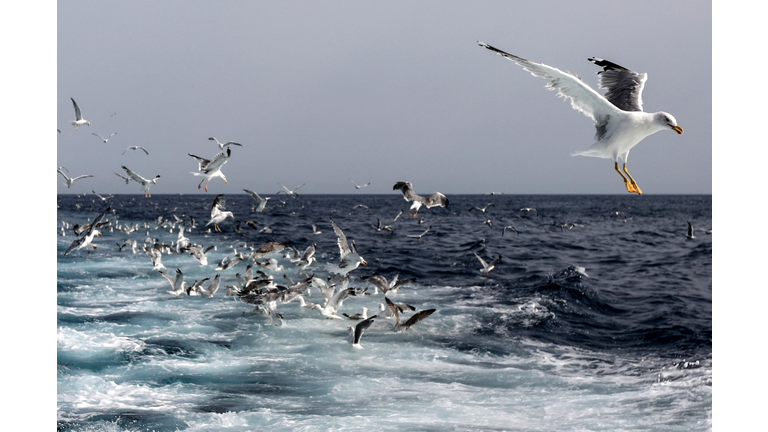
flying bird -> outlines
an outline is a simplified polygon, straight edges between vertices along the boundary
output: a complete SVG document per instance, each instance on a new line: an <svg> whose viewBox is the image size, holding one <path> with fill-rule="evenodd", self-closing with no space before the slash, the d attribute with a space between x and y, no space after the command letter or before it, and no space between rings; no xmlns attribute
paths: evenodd
<svg viewBox="0 0 768 432"><path fill-rule="evenodd" d="M374 317L369 318L364 320L359 323L354 327L349 327L350 337L350 342L354 348L361 348L360 341L363 334L365 330L369 328L374 322Z"/></svg>
<svg viewBox="0 0 768 432"><path fill-rule="evenodd" d="M369 185L370 185L370 182L366 183L362 185L360 185L356 184L351 178L349 179L355 187L356 189L360 189Z"/></svg>
<svg viewBox="0 0 768 432"><path fill-rule="evenodd" d="M587 59L604 70L597 72L599 76L599 87L607 90L605 94L601 95L573 74L510 54L479 41L479 45L513 61L535 76L550 80L545 87L550 90L557 90L560 97L569 98L573 108L589 117L595 122L596 132L595 136L596 142L586 150L572 154L576 155L612 159L615 163L615 169L623 179L628 192L642 194L642 191L628 171L626 163L630 150L647 136L663 130L672 130L679 134L683 134L683 128L678 125L675 118L670 114L665 112L647 113L642 110L642 93L647 77L647 73L637 73L609 61L594 56ZM623 159L623 174L619 167L618 160Z"/></svg>
<svg viewBox="0 0 768 432"><path fill-rule="evenodd" d="M217 154L210 160L190 154L188 155L198 160L199 164L199 172L192 172L193 175L198 176L202 176L203 178L198 186L198 190L201 188L203 181L206 181L204 192L208 192L207 186L211 179L218 177L222 179L227 185L228 183L226 177L221 171L223 165L226 164L231 155L231 149L228 147L226 153L222 152Z"/></svg>
<svg viewBox="0 0 768 432"><path fill-rule="evenodd" d="M474 206L473 207L469 209L469 211L476 210L481 211L479 212L485 213L488 207L494 207L496 206L492 203L488 203L483 207L482 208Z"/></svg>
<svg viewBox="0 0 768 432"><path fill-rule="evenodd" d="M421 239L425 234L431 230L432 226L429 226L427 229L420 234L416 235L411 235L413 234L406 235L406 237L413 238Z"/></svg>
<svg viewBox="0 0 768 432"><path fill-rule="evenodd" d="M112 136L117 134L117 132L111 134L106 138L102 137L101 135L96 133L93 133L91 134L98 137L106 144L108 141Z"/></svg>
<svg viewBox="0 0 768 432"><path fill-rule="evenodd" d="M222 143L218 141L215 137L209 137L208 140L212 140L216 142L220 149L223 151L224 147L231 145L243 146L242 145L242 144L236 142L230 141L227 142L222 144Z"/></svg>
<svg viewBox="0 0 768 432"><path fill-rule="evenodd" d="M258 206L255 211L260 213L263 212L267 203L271 198L269 197L262 198L261 196L254 192L246 189L243 189L245 192L256 200L257 200Z"/></svg>
<svg viewBox="0 0 768 432"><path fill-rule="evenodd" d="M349 272L357 268L360 264L367 265L367 261L359 254L356 248L354 240L348 242L347 237L339 227L335 224L333 220L330 220L332 226L337 236L337 242L340 253L340 261L338 265L330 271L339 274L343 277L348 275Z"/></svg>
<svg viewBox="0 0 768 432"><path fill-rule="evenodd" d="M211 216L210 220L206 225L214 224L215 230L221 232L221 230L217 223L224 221L228 216L235 220L233 213L229 211L224 211L224 207L227 201L223 198L224 194L220 194L215 197L211 209Z"/></svg>
<svg viewBox="0 0 768 432"><path fill-rule="evenodd" d="M154 179L147 179L136 173L124 166L120 166L127 172L128 178L122 176L116 173L120 177L126 180L126 185L131 179L142 185L146 197L151 197L151 194L149 192L151 185L155 184L160 177L159 173Z"/></svg>
<svg viewBox="0 0 768 432"><path fill-rule="evenodd" d="M519 235L519 233L515 226L511 225L507 225L509 226L505 226L502 230L502 238L507 229L511 229L514 230L517 235Z"/></svg>
<svg viewBox="0 0 768 432"><path fill-rule="evenodd" d="M689 222L687 222L687 233L683 235L686 239L694 239L696 238L694 234L694 229L691 223Z"/></svg>
<svg viewBox="0 0 768 432"><path fill-rule="evenodd" d="M75 120L70 123L74 126L77 131L78 126L86 125L90 126L90 122L84 119L83 119L81 111L79 107L72 97L71 99L74 107L75 113Z"/></svg>
<svg viewBox="0 0 768 432"><path fill-rule="evenodd" d="M90 254L90 250L86 246L91 245L94 250L98 248L92 244L93 239L101 234L96 228L100 223L107 213L111 210L111 206L109 206L96 217L87 230L85 230L83 235L72 242L68 249L64 252L63 256L69 254L71 251L83 248Z"/></svg>
<svg viewBox="0 0 768 432"><path fill-rule="evenodd" d="M405 201L413 201L410 209L414 211L408 213L409 216L417 217L418 210L422 205L426 205L427 208L438 207L446 207L449 203L447 197L443 194L439 192L434 193L428 197L424 197L419 195L414 192L412 184L408 182L399 181L393 186L393 190L400 190L403 194Z"/></svg>
<svg viewBox="0 0 768 432"><path fill-rule="evenodd" d="M494 269L497 264L501 261L502 257L500 254L496 259L488 263L475 252L474 253L475 255L480 262L483 267L480 271L485 277L489 277L489 272Z"/></svg>
<svg viewBox="0 0 768 432"><path fill-rule="evenodd" d="M148 153L146 149L141 146L130 146L122 153L123 155L129 150L142 150L147 156L148 154Z"/></svg>
<svg viewBox="0 0 768 432"><path fill-rule="evenodd" d="M289 189L285 186L279 183L278 184L285 190L281 191L278 191L276 194L284 193L289 196L295 199L298 195L295 191L305 185L305 183L301 185L298 186L292 190Z"/></svg>
<svg viewBox="0 0 768 432"><path fill-rule="evenodd" d="M75 177L71 178L69 177L60 170L62 169L57 169L57 172L64 178L65 182L64 184L68 187L66 188L71 188L71 187L75 181L84 178L93 177L93 175L82 175Z"/></svg>
<svg viewBox="0 0 768 432"><path fill-rule="evenodd" d="M538 213L536 209L535 208L525 207L523 208L522 208L518 211L533 212L538 218Z"/></svg>

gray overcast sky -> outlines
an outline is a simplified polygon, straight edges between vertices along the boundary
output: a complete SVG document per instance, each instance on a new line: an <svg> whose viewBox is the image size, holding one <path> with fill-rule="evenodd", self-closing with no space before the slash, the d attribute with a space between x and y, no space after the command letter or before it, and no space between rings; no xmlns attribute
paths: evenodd
<svg viewBox="0 0 768 432"><path fill-rule="evenodd" d="M57 174L57 193L142 193L136 182L127 185L115 175L123 164L146 177L162 176L152 193L197 193L196 161L188 153L211 158L219 149L208 137L241 142L223 170L230 184L214 179L208 193L241 193L244 188L267 194L304 183L303 193L356 193L349 179L372 185L358 193L390 193L397 180L410 180L418 193L594 193L627 194L611 160L570 156L594 143L592 121L543 87L547 81L534 77L512 62L476 45L478 40L523 57L578 74L592 87L597 87L597 69L586 57L602 57L649 76L643 95L645 111L667 111L675 116L686 133L660 132L646 139L631 151L628 167L645 193L712 193L712 4L706 1L664 1L632 2L600 1L493 1L450 3L437 1L331 2L74 1L58 8L57 120L58 136L57 166L66 166L72 175L91 174L96 177L78 181L69 191ZM74 130L72 96L91 125ZM118 132L106 145L90 133L107 134ZM121 154L130 145L143 145L151 155L133 151Z"/></svg>

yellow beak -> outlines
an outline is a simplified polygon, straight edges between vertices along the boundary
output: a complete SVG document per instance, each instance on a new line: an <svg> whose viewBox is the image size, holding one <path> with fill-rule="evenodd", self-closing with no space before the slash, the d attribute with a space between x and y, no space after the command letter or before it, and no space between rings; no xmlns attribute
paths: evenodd
<svg viewBox="0 0 768 432"><path fill-rule="evenodd" d="M683 128L678 125L676 125L671 128L674 130L679 134L683 134Z"/></svg>

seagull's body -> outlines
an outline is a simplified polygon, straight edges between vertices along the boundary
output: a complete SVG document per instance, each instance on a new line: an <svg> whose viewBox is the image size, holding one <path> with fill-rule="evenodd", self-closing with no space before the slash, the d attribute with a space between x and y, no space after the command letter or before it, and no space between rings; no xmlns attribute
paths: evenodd
<svg viewBox="0 0 768 432"><path fill-rule="evenodd" d="M117 134L117 132L115 132L111 134L106 138L105 138L99 134L95 133L92 133L92 135L99 137L105 144L109 142L107 141L113 136Z"/></svg>
<svg viewBox="0 0 768 432"><path fill-rule="evenodd" d="M434 193L428 197L424 197L419 195L414 192L412 184L408 182L399 181L393 186L393 190L400 190L403 194L405 201L412 201L411 210L408 214L410 216L417 217L418 211L422 205L426 205L427 208L438 207L446 207L449 203L447 197L443 194L439 192Z"/></svg>
<svg viewBox="0 0 768 432"><path fill-rule="evenodd" d="M224 164L226 164L231 155L231 149L227 148L226 153L222 152L217 154L210 160L190 154L188 155L198 160L199 164L199 172L192 172L193 175L203 177L198 187L199 190L202 186L203 181L205 181L205 192L208 192L207 187L209 182L214 178L221 178L227 185L228 183L226 177L221 170Z"/></svg>
<svg viewBox="0 0 768 432"><path fill-rule="evenodd" d="M356 184L351 178L349 179L355 187L356 189L360 189L369 185L370 185L370 182L366 183L362 185L360 185Z"/></svg>
<svg viewBox="0 0 768 432"><path fill-rule="evenodd" d="M350 337L350 342L354 348L361 348L360 341L363 334L365 330L369 328L374 322L373 317L363 320L354 327L349 327Z"/></svg>
<svg viewBox="0 0 768 432"><path fill-rule="evenodd" d="M111 205L99 214L90 225L90 227L85 231L83 236L73 241L68 249L63 254L66 255L72 251L83 248L90 254L90 250L87 249L87 245L91 245L95 249L97 247L91 244L94 238L100 235L100 232L96 229L100 222L111 209Z"/></svg>
<svg viewBox="0 0 768 432"><path fill-rule="evenodd" d="M338 319L342 320L345 319L335 313L342 305L344 300L350 296L355 296L355 288L348 288L336 292L331 299L327 302L325 306L317 305L315 308L319 310L322 315L328 319Z"/></svg>
<svg viewBox="0 0 768 432"><path fill-rule="evenodd" d="M492 203L488 203L483 207L482 208L474 206L473 207L469 209L469 211L476 210L481 211L479 212L485 213L488 207L494 207L496 206Z"/></svg>
<svg viewBox="0 0 768 432"><path fill-rule="evenodd" d="M415 281L415 279L413 278L398 280L399 274L395 275L392 280L388 282L386 278L383 275L376 273L369 276L364 276L360 279L367 281L375 287L374 295L380 291L386 295L389 291L395 292L399 291L399 288L404 285Z"/></svg>
<svg viewBox="0 0 768 432"><path fill-rule="evenodd" d="M694 239L696 238L694 234L694 229L691 223L689 222L687 222L687 233L683 236L687 239Z"/></svg>
<svg viewBox="0 0 768 432"><path fill-rule="evenodd" d="M173 290L167 292L174 295L178 296L188 291L189 286L183 279L183 275L180 269L177 269L175 277L161 271L158 272L166 278L171 285Z"/></svg>
<svg viewBox="0 0 768 432"><path fill-rule="evenodd" d="M74 107L75 113L75 120L70 123L75 127L76 131L78 127L79 126L86 125L90 126L90 122L84 119L83 119L81 111L79 107L72 97L71 99Z"/></svg>
<svg viewBox="0 0 768 432"><path fill-rule="evenodd" d="M337 236L337 242L340 253L340 263L330 270L334 273L339 274L343 277L348 275L349 272L357 268L360 264L367 265L367 263L363 257L359 254L355 246L354 239L350 244L347 240L346 236L340 228L335 224L333 220L330 220L332 226Z"/></svg>
<svg viewBox="0 0 768 432"><path fill-rule="evenodd" d="M220 284L220 275L217 273L213 280L207 289L201 287L198 289L201 294L206 296L210 298L214 296L218 289Z"/></svg>
<svg viewBox="0 0 768 432"><path fill-rule="evenodd" d="M519 233L517 229L514 225L507 225L509 226L505 226L502 230L502 238L507 229L511 229L515 231L518 236L519 234Z"/></svg>
<svg viewBox="0 0 768 432"><path fill-rule="evenodd" d="M406 235L406 237L413 238L421 239L423 236L431 230L432 226L429 226L427 229L420 234L416 235L411 235L413 234Z"/></svg>
<svg viewBox="0 0 768 432"><path fill-rule="evenodd" d="M126 185L129 180L133 180L142 185L146 197L151 197L151 194L149 192L150 186L156 183L160 176L159 174L153 179L150 180L143 177L132 171L124 166L120 166L127 172L128 178L118 175L126 180Z"/></svg>
<svg viewBox="0 0 768 432"><path fill-rule="evenodd" d="M243 146L242 145L242 144L236 142L230 141L223 143L219 142L215 137L209 137L208 140L212 140L216 142L220 149L223 151L224 147L231 145Z"/></svg>
<svg viewBox="0 0 768 432"><path fill-rule="evenodd" d="M148 152L144 147L140 146L130 146L126 148L126 150L122 153L123 155L129 150L142 150L147 156L148 154Z"/></svg>
<svg viewBox="0 0 768 432"><path fill-rule="evenodd" d="M68 187L66 188L71 188L74 182L80 179L91 177L93 177L93 175L82 175L75 177L71 178L69 177L60 170L62 169L57 169L57 172L64 178L65 182L64 184Z"/></svg>
<svg viewBox="0 0 768 432"><path fill-rule="evenodd" d="M263 198L255 192L245 189L242 190L255 199L258 203L258 206L255 211L260 213L263 212L267 203L267 202L272 198L268 197Z"/></svg>
<svg viewBox="0 0 768 432"><path fill-rule="evenodd" d="M549 80L545 88L558 91L558 96L569 98L573 108L583 113L595 121L597 142L584 151L573 153L577 155L613 159L615 163L615 169L622 177L629 193L643 194L641 190L626 168L627 158L631 149L646 137L662 130L672 130L682 135L683 131L672 115L664 112L648 113L642 111L642 93L648 74L634 72L609 61L594 57L587 59L604 70L598 72L600 79L599 87L607 90L606 95L601 95L573 74L542 64L533 62L505 52L479 41L479 45L513 61L535 76ZM623 174L619 167L618 160L623 159Z"/></svg>
<svg viewBox="0 0 768 432"><path fill-rule="evenodd" d="M298 186L292 190L289 189L285 186L279 183L278 183L283 189L283 191L278 191L276 194L284 193L289 196L295 199L298 195L295 191L304 186L306 184L305 183Z"/></svg>
<svg viewBox="0 0 768 432"><path fill-rule="evenodd" d="M502 257L500 254L496 259L488 263L475 252L473 252L483 267L480 271L485 277L489 277L489 272L494 269L497 264L501 261Z"/></svg>
<svg viewBox="0 0 768 432"><path fill-rule="evenodd" d="M223 198L224 194L220 194L215 197L211 209L211 217L209 221L206 225L214 224L215 230L221 232L221 230L217 223L224 221L227 217L231 217L234 221L234 216L232 212L223 210L226 203L225 199Z"/></svg>

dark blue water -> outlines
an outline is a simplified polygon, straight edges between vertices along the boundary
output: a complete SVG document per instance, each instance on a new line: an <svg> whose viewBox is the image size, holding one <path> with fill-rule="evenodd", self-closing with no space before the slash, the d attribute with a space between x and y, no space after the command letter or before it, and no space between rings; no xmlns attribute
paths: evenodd
<svg viewBox="0 0 768 432"><path fill-rule="evenodd" d="M452 195L448 208L422 208L417 217L407 216L409 204L400 195L274 196L264 213L254 213L255 200L245 195L226 195L227 207L236 217L220 224L223 232L206 232L213 195L165 196L118 196L111 200L113 226L147 222L151 227L128 234L104 231L91 255L81 250L62 256L74 237L71 231L58 238L59 428L65 430L219 430L246 430L266 426L281 429L377 429L376 419L399 415L419 422L394 421L389 429L443 430L454 428L553 430L566 418L575 430L703 430L711 428L712 274L711 196L660 196ZM395 360L403 365L393 370L361 368L345 339L346 325L285 304L283 327L270 326L264 317L241 315L252 308L223 295L223 289L246 264L221 272L222 288L213 299L177 298L165 292L170 288L145 254L117 248L126 239L175 241L177 230L157 229L157 217L172 218L194 216L198 226L186 235L194 243L217 246L205 268L187 254L163 256L168 274L182 268L188 281L212 276L220 258L270 241L291 242L300 251L315 242L318 260L309 270L319 277L328 276L327 265L338 263L338 250L329 217L346 233L369 264L352 271L352 286L369 287L360 277L374 273L417 279L415 285L396 294L419 309L436 308L435 314L415 327L405 343L414 351L394 355L403 345L389 325L371 328L364 340L366 361L373 364ZM351 369L362 387L381 385L403 395L350 411L314 410L315 403L350 403L339 394ZM58 197L58 222L89 223L107 204L92 195ZM282 369L256 371L236 365L265 351L267 370L279 363ZM484 278L474 251L488 261L501 254L501 262ZM315 371L312 359L321 353L332 357L334 366ZM140 401L149 395L169 402L143 410ZM344 302L346 312L355 313L365 304L361 298ZM455 409L466 398L479 400L475 409ZM247 219L273 231L261 234L244 224ZM326 376L312 385L296 378L302 376ZM421 395L405 391L416 382L425 386ZM689 220L696 229L694 239L684 238ZM376 232L377 218L395 230ZM239 398L258 402L258 408L237 402ZM484 213L469 208L495 204ZM432 227L421 239L407 237ZM525 414L508 412L513 407L526 407ZM189 362L200 365L201 370L186 369ZM324 233L314 236L313 223Z"/></svg>

